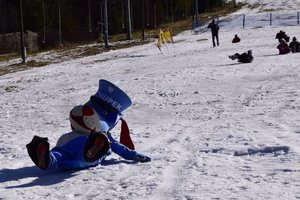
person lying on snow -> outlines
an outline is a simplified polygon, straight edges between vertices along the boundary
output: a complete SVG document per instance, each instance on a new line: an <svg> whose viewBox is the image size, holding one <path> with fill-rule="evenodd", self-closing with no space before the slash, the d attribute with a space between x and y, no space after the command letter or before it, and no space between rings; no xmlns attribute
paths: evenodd
<svg viewBox="0 0 300 200"><path fill-rule="evenodd" d="M59 138L55 147L49 150L49 146L48 139L45 137L34 136L31 142L26 145L28 153L35 165L41 169L49 171L57 169L76 170L87 168L101 164L105 159L108 156L113 152L125 159L140 162L148 162L152 160L149 157L139 153L134 150L134 146L131 140L126 122L121 117L121 112L116 112L118 116L115 119L115 124L111 121L110 125L100 116L94 108L88 105L77 105L71 111L69 117L71 125L72 131L63 135ZM100 80L100 84L98 92L95 96L104 95L108 90L105 91L100 89L109 89L113 93L117 93L116 96L112 95L109 98L118 97L120 93L122 97L128 97L125 101L127 104L119 98L115 98L113 102L119 102L118 108L123 108L118 111L127 109L131 104L129 97L122 91L111 83L104 80ZM120 139L120 143L112 137L110 131L116 124L120 120L122 120L122 125ZM108 116L108 110L104 108L109 105L110 99L105 106L104 101L101 110ZM97 103L96 107L100 107Z"/></svg>
<svg viewBox="0 0 300 200"><path fill-rule="evenodd" d="M237 53L233 54L235 55L230 55L229 58L231 58L233 60L238 59L238 62L247 63L251 63L253 60L252 50L248 50L248 52L245 52L241 54Z"/></svg>

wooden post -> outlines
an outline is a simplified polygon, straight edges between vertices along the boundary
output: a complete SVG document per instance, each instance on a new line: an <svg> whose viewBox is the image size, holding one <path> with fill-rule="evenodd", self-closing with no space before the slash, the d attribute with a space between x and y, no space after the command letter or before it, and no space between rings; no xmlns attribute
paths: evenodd
<svg viewBox="0 0 300 200"><path fill-rule="evenodd" d="M20 32L20 36L21 50L22 63L25 63L25 50L24 39L24 35L23 37L24 33L23 20L22 2L22 0L20 0L19 4L20 2L20 30L21 28Z"/></svg>
<svg viewBox="0 0 300 200"><path fill-rule="evenodd" d="M60 46L62 46L62 42L61 27L61 1L59 1L58 8L58 13L59 17L58 15L59 19L59 42Z"/></svg>
<svg viewBox="0 0 300 200"><path fill-rule="evenodd" d="M142 0L142 40L145 40L145 25L144 27L145 22L144 24L145 19L144 6L144 1L146 0Z"/></svg>
<svg viewBox="0 0 300 200"><path fill-rule="evenodd" d="M108 19L107 4L107 0L104 0L104 37L105 45L105 49L108 49L109 48L108 39Z"/></svg>
<svg viewBox="0 0 300 200"><path fill-rule="evenodd" d="M132 31L131 16L131 11L130 7L131 8L130 4L130 0L126 0L126 4L127 12L126 11L127 19L127 38L128 40L132 40Z"/></svg>

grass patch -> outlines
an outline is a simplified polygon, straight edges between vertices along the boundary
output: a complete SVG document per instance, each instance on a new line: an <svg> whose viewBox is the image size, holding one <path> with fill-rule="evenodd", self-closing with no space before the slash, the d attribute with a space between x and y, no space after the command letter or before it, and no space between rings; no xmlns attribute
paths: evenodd
<svg viewBox="0 0 300 200"><path fill-rule="evenodd" d="M257 4L248 5L249 10L250 9L254 9L257 8L261 6L261 4L255 3Z"/></svg>
<svg viewBox="0 0 300 200"><path fill-rule="evenodd" d="M49 64L49 62L44 62L40 61L38 62L34 60L31 60L27 62L24 64L28 67L41 67Z"/></svg>
<svg viewBox="0 0 300 200"><path fill-rule="evenodd" d="M86 56L90 56L98 54L104 52L104 49L102 48L95 47L91 47L89 48L80 54L78 55L83 57Z"/></svg>
<svg viewBox="0 0 300 200"><path fill-rule="evenodd" d="M20 56L16 54L18 53L11 53L9 54L0 54L0 62L3 61L7 61L18 57Z"/></svg>
<svg viewBox="0 0 300 200"><path fill-rule="evenodd" d="M49 64L49 62L37 62L33 60L29 60L31 61L24 63L13 64L5 67L1 67L0 70L0 76L5 74L12 73L19 71L22 71L38 67L42 67Z"/></svg>
<svg viewBox="0 0 300 200"><path fill-rule="evenodd" d="M270 12L279 11L281 9L265 9L260 12Z"/></svg>

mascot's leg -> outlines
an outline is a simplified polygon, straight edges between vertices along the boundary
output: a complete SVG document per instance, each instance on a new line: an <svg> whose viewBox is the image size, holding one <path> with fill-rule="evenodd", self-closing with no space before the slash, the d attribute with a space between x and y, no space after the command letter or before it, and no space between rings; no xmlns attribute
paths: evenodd
<svg viewBox="0 0 300 200"><path fill-rule="evenodd" d="M88 162L94 162L99 159L106 155L110 148L110 144L107 137L104 133L98 132L94 132L90 133L85 145L84 150L84 160Z"/></svg>
<svg viewBox="0 0 300 200"><path fill-rule="evenodd" d="M29 144L26 145L27 151L30 157L37 167L38 167L43 170L44 170L48 167L50 159L49 154L49 147L48 138L38 137L40 136L34 136L32 140Z"/></svg>

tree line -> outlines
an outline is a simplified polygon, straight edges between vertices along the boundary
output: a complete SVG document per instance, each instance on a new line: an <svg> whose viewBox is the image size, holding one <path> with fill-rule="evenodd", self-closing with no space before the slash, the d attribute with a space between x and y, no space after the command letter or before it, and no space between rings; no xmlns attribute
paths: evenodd
<svg viewBox="0 0 300 200"><path fill-rule="evenodd" d="M75 42L87 40L93 40L99 37L99 34L103 33L103 25L104 1L107 1L108 29L110 35L122 33L126 33L127 25L126 27L128 13L126 7L128 0L0 0L0 34L12 33L20 31L21 23L23 23L24 30L29 30L38 33L39 37L39 41L45 45L54 45L58 43L58 34L63 33L63 40L67 42ZM134 31L141 30L141 28L151 29L159 27L163 23L168 23L190 18L195 20L195 14L212 10L223 6L226 0L129 0L131 19L131 26ZM20 3L22 3L22 22L20 19Z"/></svg>

